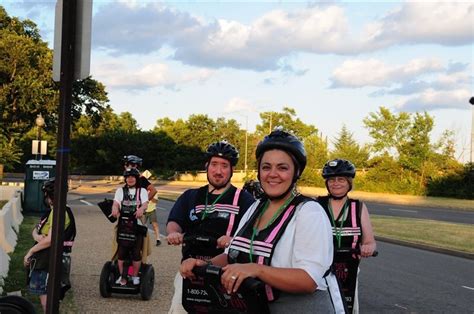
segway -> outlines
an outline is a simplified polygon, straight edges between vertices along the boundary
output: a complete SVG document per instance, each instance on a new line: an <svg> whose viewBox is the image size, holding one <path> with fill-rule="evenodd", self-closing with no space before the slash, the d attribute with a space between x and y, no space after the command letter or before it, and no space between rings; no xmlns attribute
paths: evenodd
<svg viewBox="0 0 474 314"><path fill-rule="evenodd" d="M116 281L120 276L117 259L115 254L113 259L105 263L102 268L100 278L100 295L105 298L111 297L112 293L127 294L140 294L143 300L149 300L152 295L154 287L154 281L155 273L152 265L142 262L138 275L140 278L140 285L134 285L131 278L133 273L132 259L130 258L124 261L124 271L127 281L126 285L117 284ZM112 222L118 220L110 215L111 211L112 203L109 199L99 203L99 206L106 217ZM148 233L145 229L144 242L144 246L148 238ZM110 210L106 207L110 206Z"/></svg>
<svg viewBox="0 0 474 314"><path fill-rule="evenodd" d="M207 265L205 266L198 266L193 269L193 273L197 276L195 279L183 279L182 304L187 312L192 314L203 313L239 314L243 313L262 314L270 314L266 296L264 283L254 278L247 278L244 280L236 293L228 294L221 283L221 279L222 271L221 267L213 265Z"/></svg>
<svg viewBox="0 0 474 314"><path fill-rule="evenodd" d="M340 256L342 255L343 257L334 262L332 266L334 274L335 274L338 281L341 293L343 297L347 313L352 313L355 299L355 293L357 281L358 269L360 261L358 258L354 258L353 255L360 255L360 248L340 248L336 249L336 253ZM378 251L374 251L371 257L375 257L378 255Z"/></svg>
<svg viewBox="0 0 474 314"><path fill-rule="evenodd" d="M36 314L36 311L32 303L28 300L20 296L5 296L0 298L0 313L11 314Z"/></svg>

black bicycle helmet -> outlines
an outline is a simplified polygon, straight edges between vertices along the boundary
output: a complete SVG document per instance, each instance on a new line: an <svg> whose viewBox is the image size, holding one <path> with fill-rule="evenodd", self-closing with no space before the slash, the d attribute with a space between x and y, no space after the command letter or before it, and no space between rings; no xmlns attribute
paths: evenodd
<svg viewBox="0 0 474 314"><path fill-rule="evenodd" d="M54 192L55 178L50 178L50 179L44 182L42 188L42 190L45 196L51 198L52 200L54 196Z"/></svg>
<svg viewBox="0 0 474 314"><path fill-rule="evenodd" d="M139 171L135 168L130 168L126 169L123 173L123 175L125 178L129 176L133 176L137 178L137 180L140 176L140 175Z"/></svg>
<svg viewBox="0 0 474 314"><path fill-rule="evenodd" d="M223 141L216 142L209 145L206 152L206 156L208 161L213 157L220 157L229 160L229 161L233 167L237 164L239 157L239 153L237 149L232 145L225 140L221 140Z"/></svg>
<svg viewBox="0 0 474 314"><path fill-rule="evenodd" d="M279 149L284 151L288 153L294 157L297 163L298 177L300 176L305 168L307 161L306 152L303 143L295 136L289 133L284 131L280 126L273 131L269 135L265 136L263 140L258 143L256 150L256 157L259 161L266 150Z"/></svg>
<svg viewBox="0 0 474 314"><path fill-rule="evenodd" d="M322 173L323 178L327 179L328 178L337 176L342 177L349 177L354 178L356 173L356 169L354 165L349 161L344 159L335 159L330 161L329 161L325 164L323 168Z"/></svg>
<svg viewBox="0 0 474 314"><path fill-rule="evenodd" d="M127 155L123 157L123 160L124 164L130 163L135 164L139 166L141 166L143 161L143 159L135 155Z"/></svg>

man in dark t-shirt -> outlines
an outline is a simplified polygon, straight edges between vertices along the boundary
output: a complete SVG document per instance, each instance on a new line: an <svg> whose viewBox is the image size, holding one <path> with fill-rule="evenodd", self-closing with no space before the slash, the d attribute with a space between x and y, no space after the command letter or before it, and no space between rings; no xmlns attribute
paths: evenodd
<svg viewBox="0 0 474 314"><path fill-rule="evenodd" d="M182 248L183 259L193 257L206 260L222 253L228 245L238 226L241 217L254 201L253 197L250 193L237 188L230 183L234 168L238 160L239 154L235 147L225 141L221 141L209 145L206 153L207 157L206 168L208 184L200 188L187 190L178 198L170 212L167 223L168 243L174 245L182 245L184 236L208 236L217 239L217 247L192 245L187 244ZM175 292L169 313L185 313L181 303L181 290L182 280L178 272L175 281Z"/></svg>

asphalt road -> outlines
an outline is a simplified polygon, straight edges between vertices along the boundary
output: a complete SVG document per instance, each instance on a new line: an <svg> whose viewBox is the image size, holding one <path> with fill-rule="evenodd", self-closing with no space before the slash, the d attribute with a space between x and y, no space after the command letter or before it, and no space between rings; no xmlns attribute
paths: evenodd
<svg viewBox="0 0 474 314"><path fill-rule="evenodd" d="M419 207L411 206L406 206L387 204L367 202L367 204L370 214L399 217L404 217L422 219L426 219L457 223L474 224L474 211L466 211L450 209L440 208Z"/></svg>
<svg viewBox="0 0 474 314"><path fill-rule="evenodd" d="M387 243L379 242L378 249L380 253L378 257L363 260L361 264L360 285L360 308L362 313L474 313L474 260L462 258ZM391 213L395 216L404 214L410 217L451 221L455 222L472 223L472 215L468 212L458 212L454 214L452 209L432 209L396 206L380 204L369 204L372 213L377 214L378 209L383 213ZM73 206L90 206L90 210L106 196L112 197L112 193L99 193L78 195L70 194L74 197L68 202ZM166 234L165 225L169 210L174 202L160 199L158 207L158 215L161 233ZM160 260L160 269L171 269L171 274L165 274L166 282L159 282L161 292L172 290L172 284L168 281L177 265L166 265L175 261L176 258ZM462 215L461 221L449 219L454 215Z"/></svg>

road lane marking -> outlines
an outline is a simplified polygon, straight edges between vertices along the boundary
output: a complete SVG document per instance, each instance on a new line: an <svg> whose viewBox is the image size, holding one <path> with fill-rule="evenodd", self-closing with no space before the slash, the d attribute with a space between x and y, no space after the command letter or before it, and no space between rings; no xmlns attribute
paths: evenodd
<svg viewBox="0 0 474 314"><path fill-rule="evenodd" d="M462 287L470 290L474 290L474 288L473 287L463 286Z"/></svg>
<svg viewBox="0 0 474 314"><path fill-rule="evenodd" d="M162 207L158 206L156 207L160 210L166 211L169 209Z"/></svg>
<svg viewBox="0 0 474 314"><path fill-rule="evenodd" d="M397 304L393 305L398 308L400 308L405 310L409 309L408 308L401 306Z"/></svg>
<svg viewBox="0 0 474 314"><path fill-rule="evenodd" d="M408 212L414 213L418 213L418 211L414 210L397 209L393 208L389 208L389 210L393 211Z"/></svg>
<svg viewBox="0 0 474 314"><path fill-rule="evenodd" d="M81 200L79 201L89 206L93 206L95 205L89 202L84 200Z"/></svg>

